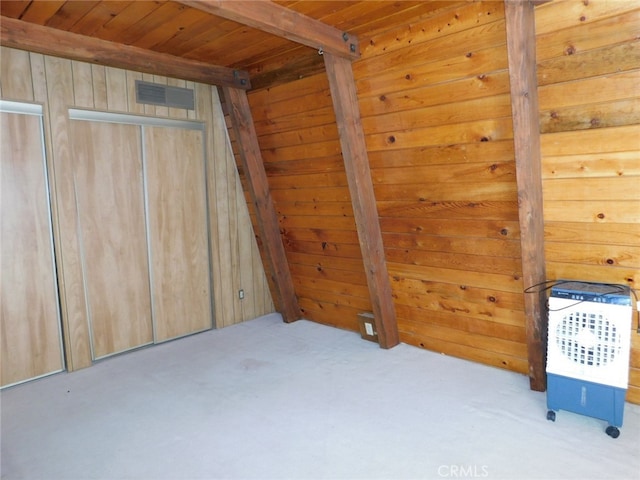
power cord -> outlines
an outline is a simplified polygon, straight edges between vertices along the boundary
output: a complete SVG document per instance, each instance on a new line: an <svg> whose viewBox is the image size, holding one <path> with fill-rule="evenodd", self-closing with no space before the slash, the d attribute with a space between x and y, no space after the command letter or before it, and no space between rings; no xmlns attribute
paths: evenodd
<svg viewBox="0 0 640 480"><path fill-rule="evenodd" d="M604 296L619 293L626 293L628 288L635 300L636 316L637 316L636 329L637 334L640 334L640 304L637 293L633 288L620 284L608 284L597 282L580 281L570 280L548 280L526 288L523 293L541 293L551 289L554 287L570 283L581 283L591 285L597 285L601 286L614 287L613 291L601 293L598 296ZM550 310L548 311L558 311L571 308L586 301L584 300L580 300L575 303L561 308Z"/></svg>

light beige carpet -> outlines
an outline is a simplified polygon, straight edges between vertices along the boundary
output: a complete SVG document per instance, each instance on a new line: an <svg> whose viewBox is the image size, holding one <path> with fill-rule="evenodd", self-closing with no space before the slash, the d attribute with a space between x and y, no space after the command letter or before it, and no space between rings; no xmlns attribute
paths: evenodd
<svg viewBox="0 0 640 480"><path fill-rule="evenodd" d="M627 404L620 438L613 439L604 434L605 422L560 410L555 424L546 420L546 394L529 391L527 377L402 345L386 351L352 333L304 321L284 325L277 313L216 331L212 331L111 358L79 372L59 374L2 391L1 479L152 479L443 479L460 478L519 479L638 479L640 474L640 406Z"/></svg>

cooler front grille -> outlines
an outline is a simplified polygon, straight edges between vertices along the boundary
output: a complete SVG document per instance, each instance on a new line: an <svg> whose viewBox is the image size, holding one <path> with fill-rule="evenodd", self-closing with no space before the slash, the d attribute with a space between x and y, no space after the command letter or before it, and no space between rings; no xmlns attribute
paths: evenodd
<svg viewBox="0 0 640 480"><path fill-rule="evenodd" d="M578 364L598 367L603 366L614 360L621 350L621 340L615 325L600 313L581 311L573 311L563 317L556 327L556 343L563 356Z"/></svg>
<svg viewBox="0 0 640 480"><path fill-rule="evenodd" d="M628 383L631 321L631 305L614 304L553 297L549 298L549 315L547 361L546 371L553 374L603 384L626 388Z"/></svg>

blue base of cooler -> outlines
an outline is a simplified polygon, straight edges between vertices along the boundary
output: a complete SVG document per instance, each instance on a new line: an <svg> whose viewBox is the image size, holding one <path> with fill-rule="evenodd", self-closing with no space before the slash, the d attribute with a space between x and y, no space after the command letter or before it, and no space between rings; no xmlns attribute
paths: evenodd
<svg viewBox="0 0 640 480"><path fill-rule="evenodd" d="M547 406L549 410L548 419L555 419L555 415L550 415L553 411L564 410L607 421L612 427L622 427L626 389L594 383L553 374L547 374Z"/></svg>

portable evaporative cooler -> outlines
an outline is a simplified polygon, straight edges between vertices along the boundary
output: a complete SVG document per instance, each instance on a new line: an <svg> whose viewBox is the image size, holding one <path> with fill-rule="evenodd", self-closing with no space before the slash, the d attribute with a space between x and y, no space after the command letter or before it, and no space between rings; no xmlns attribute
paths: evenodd
<svg viewBox="0 0 640 480"><path fill-rule="evenodd" d="M549 308L547 367L547 419L555 422L556 410L565 410L608 421L607 434L614 438L619 436L619 429L622 425L625 396L628 385L632 305L630 288L626 286L569 281L558 281L552 289L548 304Z"/></svg>

